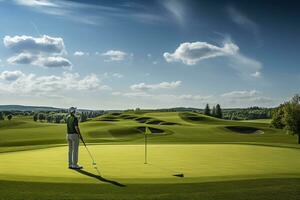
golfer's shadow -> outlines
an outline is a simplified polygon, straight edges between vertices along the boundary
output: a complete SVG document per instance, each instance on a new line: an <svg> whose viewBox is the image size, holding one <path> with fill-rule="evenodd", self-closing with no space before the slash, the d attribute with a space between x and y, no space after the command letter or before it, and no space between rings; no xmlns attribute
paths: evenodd
<svg viewBox="0 0 300 200"><path fill-rule="evenodd" d="M81 169L75 169L76 172L77 170L77 172L82 174L96 179L100 181L108 183L121 187L125 187L127 185L124 185L116 181L110 180L98 175L91 173Z"/></svg>

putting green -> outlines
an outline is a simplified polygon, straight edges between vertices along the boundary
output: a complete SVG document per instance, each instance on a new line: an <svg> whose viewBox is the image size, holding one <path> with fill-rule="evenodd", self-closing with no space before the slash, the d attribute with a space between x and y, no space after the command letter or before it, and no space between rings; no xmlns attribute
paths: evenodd
<svg viewBox="0 0 300 200"><path fill-rule="evenodd" d="M90 150L97 160L103 177L109 180L134 183L148 183L191 182L258 178L263 177L300 177L300 149L235 144L201 144L197 145L148 145L148 160L149 164L144 164L144 145L89 145ZM99 180L67 168L67 146L57 147L44 149L5 153L0 153L0 180L51 182L99 183ZM89 156L82 145L80 148L80 164L83 165L86 172L96 174L96 172L93 168ZM171 175L180 172L185 173L185 178L179 178Z"/></svg>

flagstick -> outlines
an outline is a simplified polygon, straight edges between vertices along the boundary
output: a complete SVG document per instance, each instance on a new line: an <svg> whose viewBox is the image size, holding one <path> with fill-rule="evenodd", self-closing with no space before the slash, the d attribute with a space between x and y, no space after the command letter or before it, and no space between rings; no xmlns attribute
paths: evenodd
<svg viewBox="0 0 300 200"><path fill-rule="evenodd" d="M145 160L144 164L147 164L147 132L146 134L147 126L145 129L145 135L144 133L145 137Z"/></svg>

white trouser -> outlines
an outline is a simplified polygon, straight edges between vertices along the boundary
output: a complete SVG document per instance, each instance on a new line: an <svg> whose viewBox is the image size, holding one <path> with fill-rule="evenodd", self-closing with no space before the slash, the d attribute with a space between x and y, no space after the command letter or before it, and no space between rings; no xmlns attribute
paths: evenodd
<svg viewBox="0 0 300 200"><path fill-rule="evenodd" d="M68 159L69 165L70 167L77 166L78 159L78 155L79 139L79 135L77 134L67 134L67 139L69 148L68 155Z"/></svg>

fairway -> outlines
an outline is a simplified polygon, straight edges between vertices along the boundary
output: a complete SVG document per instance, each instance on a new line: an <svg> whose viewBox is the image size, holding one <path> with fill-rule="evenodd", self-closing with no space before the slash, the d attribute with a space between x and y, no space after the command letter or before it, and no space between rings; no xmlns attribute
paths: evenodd
<svg viewBox="0 0 300 200"><path fill-rule="evenodd" d="M268 147L252 145L224 144L202 144L198 145L149 145L148 149L149 153L149 164L144 164L144 145L91 145L90 149L99 161L99 165L102 176L107 179L117 181L123 184L132 183L186 183L229 180L235 180L261 178L300 177L300 150L296 149L275 147ZM104 183L92 177L67 168L67 148L64 146L45 149L24 151L0 154L0 160L6 165L0 165L0 178L3 180L26 181L51 182L82 183ZM83 146L80 150L81 158L80 163L84 165L84 171L91 173L96 175L96 171L92 168L91 162ZM182 179L171 175L182 172L186 177ZM22 163L18 162L22 159Z"/></svg>

